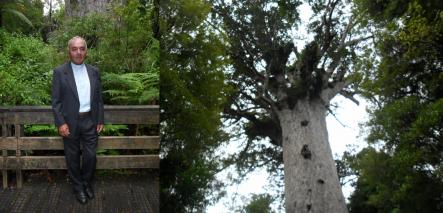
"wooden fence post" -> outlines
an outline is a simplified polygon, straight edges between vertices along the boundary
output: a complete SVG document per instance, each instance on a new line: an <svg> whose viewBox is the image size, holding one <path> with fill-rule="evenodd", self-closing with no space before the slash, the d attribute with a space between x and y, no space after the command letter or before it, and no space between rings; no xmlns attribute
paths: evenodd
<svg viewBox="0 0 443 213"><path fill-rule="evenodd" d="M7 166L6 164L7 162L7 150L6 148L2 150L2 158L3 164L2 173L2 177L3 189L6 189L8 186ZM2 134L1 138L0 143L4 141L3 139L6 138L7 134L7 127L5 122L4 117L5 116L3 112L0 112L1 123L2 129Z"/></svg>
<svg viewBox="0 0 443 213"><path fill-rule="evenodd" d="M16 153L16 163L17 167L16 168L16 172L17 188L22 188L23 184L22 176L22 172L21 167L22 167L21 156L21 145L20 140L21 130L21 126L20 124L14 124L15 128L16 146L17 144ZM17 119L16 122L17 123Z"/></svg>

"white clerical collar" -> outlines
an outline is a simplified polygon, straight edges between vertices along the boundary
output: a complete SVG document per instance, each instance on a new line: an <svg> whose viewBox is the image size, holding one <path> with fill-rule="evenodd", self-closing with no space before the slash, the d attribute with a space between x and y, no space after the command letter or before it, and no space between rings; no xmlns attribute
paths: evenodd
<svg viewBox="0 0 443 213"><path fill-rule="evenodd" d="M78 70L83 68L85 65L84 63L83 63L79 65L75 64L72 62L71 61L71 66L74 70Z"/></svg>

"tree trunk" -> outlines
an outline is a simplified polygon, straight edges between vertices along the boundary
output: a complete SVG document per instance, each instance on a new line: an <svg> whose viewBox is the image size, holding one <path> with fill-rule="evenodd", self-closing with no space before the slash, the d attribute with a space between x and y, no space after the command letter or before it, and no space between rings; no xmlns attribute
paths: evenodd
<svg viewBox="0 0 443 213"><path fill-rule="evenodd" d="M105 12L110 9L109 6L112 1L113 0L65 0L65 11L67 16L72 17L82 17L92 12Z"/></svg>
<svg viewBox="0 0 443 213"><path fill-rule="evenodd" d="M299 100L292 110L286 109L279 111L279 116L282 128L283 144L283 155L285 179L285 205L286 211L291 213L295 212L300 213L310 212L321 213L338 213L347 212L345 200L341 190L335 164L333 160L332 153L328 140L328 136L326 124L326 106L319 101L311 100Z"/></svg>

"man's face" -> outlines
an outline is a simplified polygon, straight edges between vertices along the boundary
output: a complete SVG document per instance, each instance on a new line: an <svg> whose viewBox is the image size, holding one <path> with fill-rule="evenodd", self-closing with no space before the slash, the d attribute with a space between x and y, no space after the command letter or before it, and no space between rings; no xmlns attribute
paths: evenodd
<svg viewBox="0 0 443 213"><path fill-rule="evenodd" d="M87 49L85 43L80 39L76 39L72 41L69 48L69 56L72 62L75 64L79 65L83 63L86 57L87 53Z"/></svg>

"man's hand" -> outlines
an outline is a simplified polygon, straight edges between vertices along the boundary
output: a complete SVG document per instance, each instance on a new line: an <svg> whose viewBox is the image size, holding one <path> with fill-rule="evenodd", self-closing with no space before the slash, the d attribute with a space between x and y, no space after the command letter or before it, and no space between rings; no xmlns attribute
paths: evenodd
<svg viewBox="0 0 443 213"><path fill-rule="evenodd" d="M100 133L103 129L104 125L102 124L98 124L97 127L97 133Z"/></svg>
<svg viewBox="0 0 443 213"><path fill-rule="evenodd" d="M67 124L66 123L62 125L58 128L59 135L61 135L63 137L68 137L70 134L69 128Z"/></svg>

